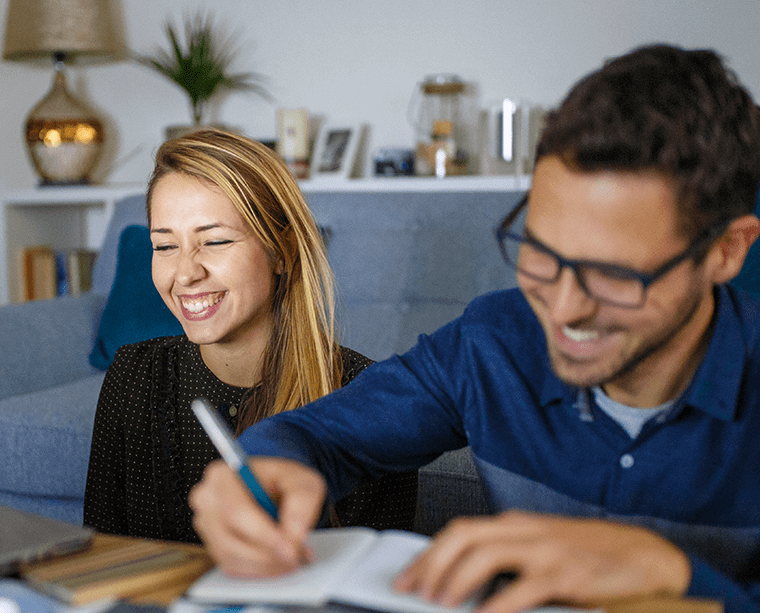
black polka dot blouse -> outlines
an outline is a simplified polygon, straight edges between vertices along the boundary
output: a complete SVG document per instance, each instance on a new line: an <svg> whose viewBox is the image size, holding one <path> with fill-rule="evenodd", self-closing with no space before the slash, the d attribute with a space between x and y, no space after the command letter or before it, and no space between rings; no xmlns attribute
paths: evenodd
<svg viewBox="0 0 760 613"><path fill-rule="evenodd" d="M121 347L107 373L100 394L95 419L84 503L84 524L106 533L191 542L200 542L191 524L191 512L187 500L189 491L200 479L207 464L220 456L190 409L190 402L200 396L207 398L223 415L231 429L236 429L239 407L251 390L225 384L215 377L202 360L199 347L184 336L159 338ZM391 476L360 486L355 492L338 502L330 514L332 525L365 525L379 529L391 528L412 529L416 502L417 473L411 472ZM356 352L342 347L343 369L342 385L346 385L373 361Z"/></svg>

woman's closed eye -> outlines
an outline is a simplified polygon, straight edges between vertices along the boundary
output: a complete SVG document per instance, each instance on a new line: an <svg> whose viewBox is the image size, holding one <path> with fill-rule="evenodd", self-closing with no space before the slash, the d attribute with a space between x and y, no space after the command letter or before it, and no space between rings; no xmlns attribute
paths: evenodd
<svg viewBox="0 0 760 613"><path fill-rule="evenodd" d="M236 241L229 239L215 239L209 240L203 242L201 246L204 247L213 247L222 246L234 243ZM153 252L165 252L179 248L176 244L159 244L153 246Z"/></svg>
<svg viewBox="0 0 760 613"><path fill-rule="evenodd" d="M173 244L162 244L158 245L154 245L153 247L153 251L156 252L162 252L171 250L177 248L177 246Z"/></svg>

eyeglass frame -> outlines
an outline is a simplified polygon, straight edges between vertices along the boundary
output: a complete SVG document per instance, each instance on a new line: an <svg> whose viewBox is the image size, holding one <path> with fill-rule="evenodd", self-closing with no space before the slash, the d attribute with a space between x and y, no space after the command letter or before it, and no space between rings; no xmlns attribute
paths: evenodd
<svg viewBox="0 0 760 613"><path fill-rule="evenodd" d="M518 273L544 283L556 283L565 267L571 269L579 285L586 295L594 300L619 307L632 309L641 308L646 301L648 287L686 260L697 257L725 231L732 220L726 221L702 232L680 253L668 260L651 273L645 273L619 265L591 260L566 258L534 238L527 238L508 230L528 203L529 194L526 194L506 216L495 230L496 239L502 256L506 263ZM583 278L582 271L584 267L598 270L606 274L607 271L615 273L615 276L626 277L640 282L642 289L642 299L636 304L621 303L592 293ZM557 274L550 280L535 276L520 269L517 262L513 262L507 254L505 243L507 239L514 240L520 245L528 243L558 261Z"/></svg>

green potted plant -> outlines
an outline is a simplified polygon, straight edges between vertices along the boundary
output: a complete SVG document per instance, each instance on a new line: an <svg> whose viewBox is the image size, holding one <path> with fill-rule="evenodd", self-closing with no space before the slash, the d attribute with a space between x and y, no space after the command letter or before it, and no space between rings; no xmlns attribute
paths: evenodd
<svg viewBox="0 0 760 613"><path fill-rule="evenodd" d="M223 91L249 91L269 100L270 96L262 84L264 77L254 72L238 73L229 73L230 67L239 52L233 45L230 37L222 37L214 27L212 15L198 13L194 17L185 19L185 29L184 46L180 41L174 25L167 20L165 30L170 46L169 50L160 49L152 56L137 56L138 61L165 76L182 88L188 96L193 120L193 128L204 124L209 101ZM171 129L180 132L189 128L175 127L166 131L168 136Z"/></svg>

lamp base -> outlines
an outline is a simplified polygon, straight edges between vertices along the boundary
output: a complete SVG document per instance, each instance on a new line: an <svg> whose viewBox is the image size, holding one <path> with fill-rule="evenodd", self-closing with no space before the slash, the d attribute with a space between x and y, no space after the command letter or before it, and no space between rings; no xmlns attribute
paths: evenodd
<svg viewBox="0 0 760 613"><path fill-rule="evenodd" d="M67 91L62 61L56 63L56 69L51 90L31 111L26 123L26 142L31 160L41 179L41 185L81 185L89 183L89 176L101 153L104 132L102 124L95 116L94 112Z"/></svg>

